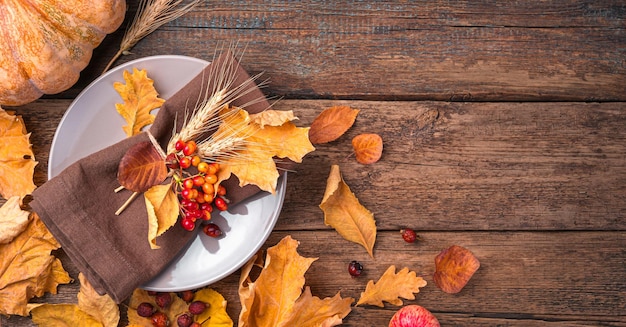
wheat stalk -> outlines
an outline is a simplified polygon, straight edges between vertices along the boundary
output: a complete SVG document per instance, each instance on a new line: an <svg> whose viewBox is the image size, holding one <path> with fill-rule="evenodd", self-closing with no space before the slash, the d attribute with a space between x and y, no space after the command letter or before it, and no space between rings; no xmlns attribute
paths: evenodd
<svg viewBox="0 0 626 327"><path fill-rule="evenodd" d="M139 41L156 30L157 28L183 15L188 12L201 2L201 0L192 0L189 4L179 7L184 0L141 0L138 7L137 12L130 26L126 31L120 45L120 48L104 69L103 73L107 71L116 60L123 54L130 54L129 50Z"/></svg>

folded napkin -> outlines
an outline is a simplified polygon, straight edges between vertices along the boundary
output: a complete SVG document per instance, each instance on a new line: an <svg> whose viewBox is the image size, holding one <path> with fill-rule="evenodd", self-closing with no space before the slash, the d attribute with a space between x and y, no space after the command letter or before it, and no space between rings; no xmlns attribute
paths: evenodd
<svg viewBox="0 0 626 327"><path fill-rule="evenodd" d="M117 178L118 165L122 157L133 144L150 140L145 132L115 144L78 161L34 191L31 206L61 245L73 262L100 294L107 293L118 303L129 297L133 290L157 275L195 237L195 233L185 231L178 223L156 239L160 249L149 249L147 216L144 198L139 197L119 216L114 215L116 211L130 197L131 191L113 192L119 185ZM249 92L233 101L233 105L243 107L251 113L259 112L270 106L254 83L243 83L250 78L229 52L221 55L188 84L164 103L159 111L150 131L165 149L176 121L181 125L187 109L196 105L198 97L203 98L216 68L220 65L232 65L236 76L233 88L242 85ZM235 177L225 182L231 206L258 192L258 188L253 186L239 187Z"/></svg>

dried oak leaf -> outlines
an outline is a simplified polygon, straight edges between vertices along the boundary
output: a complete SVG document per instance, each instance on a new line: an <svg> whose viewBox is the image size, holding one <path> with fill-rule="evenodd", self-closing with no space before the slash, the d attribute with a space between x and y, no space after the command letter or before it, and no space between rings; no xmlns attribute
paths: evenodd
<svg viewBox="0 0 626 327"><path fill-rule="evenodd" d="M384 301L396 306L400 306L404 304L400 298L411 300L415 299L414 293L419 293L420 288L426 286L426 281L421 277L417 277L415 272L405 267L396 274L396 267L392 264L384 273L376 283L370 280L356 305L365 304L384 307L383 301Z"/></svg>
<svg viewBox="0 0 626 327"><path fill-rule="evenodd" d="M37 163L34 157L29 139L30 134L26 132L25 126L20 116L16 116L7 112L0 108L0 195L6 199L15 196L22 198L33 191L36 187L33 181L34 169Z"/></svg>
<svg viewBox="0 0 626 327"><path fill-rule="evenodd" d="M41 221L37 215L33 213L26 229L9 243L0 245L0 293L0 314L10 315L12 314L24 316L28 314L27 303L32 297L39 297L48 292L56 294L57 285L67 283L72 280L62 266L60 260L49 254L53 250L58 249L60 246Z"/></svg>
<svg viewBox="0 0 626 327"><path fill-rule="evenodd" d="M9 198L5 204L0 207L0 244L9 243L27 227L29 215L29 211L25 211L20 208L20 204L21 200L19 196L14 196Z"/></svg>
<svg viewBox="0 0 626 327"><path fill-rule="evenodd" d="M377 134L361 134L353 138L352 143L353 148L355 152L356 158L357 161L362 164L371 164L377 162L381 158L383 149L383 141L381 137Z"/></svg>
<svg viewBox="0 0 626 327"><path fill-rule="evenodd" d="M274 158L287 158L300 164L304 156L315 149L307 137L309 128L296 127L292 122L283 120L292 116L279 116L275 119L266 119L263 127L250 118L246 111L238 108L230 108L222 114L225 118L209 141L215 144L236 138L241 138L242 142L234 155L228 155L226 159L220 163L220 170L218 174L218 183L227 179L233 174L237 176L241 186L252 184L267 192L275 193L277 181L279 175ZM262 115L272 115L273 110L265 110ZM232 131L238 131L235 136Z"/></svg>
<svg viewBox="0 0 626 327"><path fill-rule="evenodd" d="M132 74L125 70L122 74L126 84L115 82L113 86L115 90L119 93L124 102L123 104L115 104L116 108L119 114L124 118L128 125L122 127L127 136L132 136L140 133L142 128L154 122L155 116L151 114L151 111L161 106L166 100L159 98L156 90L153 85L153 80L147 77L147 70L138 70L135 67Z"/></svg>
<svg viewBox="0 0 626 327"><path fill-rule="evenodd" d="M480 263L473 253L467 249L456 245L454 245L440 252L435 259L435 266L436 270L433 277L435 284L443 291L447 293L457 293L461 291L474 274L480 268Z"/></svg>
<svg viewBox="0 0 626 327"><path fill-rule="evenodd" d="M153 186L159 184L164 181L168 174L168 170L164 159L160 153L150 141L144 141L136 144L129 148L120 161L119 165L117 178L121 185L134 192L144 192Z"/></svg>
<svg viewBox="0 0 626 327"><path fill-rule="evenodd" d="M342 298L338 292L335 297L322 299L312 296L308 287L302 292L305 281L304 275L310 266L318 258L304 258L297 253L298 242L287 235L276 245L267 250L267 256L264 266L257 256L253 257L242 269L239 287L239 292L242 308L239 318L239 327L252 326L256 327L319 326L334 326L341 324L342 320L351 310L352 298ZM257 279L253 281L250 276L250 272L255 265L263 267Z"/></svg>
<svg viewBox="0 0 626 327"><path fill-rule="evenodd" d="M345 239L362 245L373 258L373 249L376 238L376 225L373 214L369 210L362 206L357 198L342 178L338 165L332 165L323 199L319 207L324 211L324 220L325 224L332 227Z"/></svg>
<svg viewBox="0 0 626 327"><path fill-rule="evenodd" d="M179 203L176 195L172 190L170 184L164 185L156 185L147 190L144 195L148 216L148 237L151 249L157 249L161 247L156 244L156 238L161 235L177 222L179 211Z"/></svg>
<svg viewBox="0 0 626 327"><path fill-rule="evenodd" d="M347 106L334 106L324 110L315 118L310 127L309 138L313 144L318 144L327 143L336 140L346 132L354 123L359 112L359 109L353 109Z"/></svg>
<svg viewBox="0 0 626 327"><path fill-rule="evenodd" d="M109 295L99 295L84 277L81 272L78 277L81 284L80 290L77 296L78 300L78 304L35 304L29 305L31 312L33 322L40 326L57 326L61 327L76 326L88 326L117 327L119 323L120 317L119 307Z"/></svg>

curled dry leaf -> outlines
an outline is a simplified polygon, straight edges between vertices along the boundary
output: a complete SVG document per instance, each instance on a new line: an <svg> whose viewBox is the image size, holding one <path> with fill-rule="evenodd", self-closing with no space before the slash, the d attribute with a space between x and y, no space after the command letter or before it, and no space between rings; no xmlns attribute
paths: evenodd
<svg viewBox="0 0 626 327"><path fill-rule="evenodd" d="M25 126L20 116L16 116L7 112L0 108L0 195L6 199L15 196L22 198L33 191L36 187L33 181L34 169L37 163L34 157L29 139L30 134L27 133Z"/></svg>
<svg viewBox="0 0 626 327"><path fill-rule="evenodd" d="M309 138L313 144L318 144L327 143L336 140L346 132L354 123L359 112L359 109L353 109L347 106L335 106L324 110L315 118L310 127Z"/></svg>
<svg viewBox="0 0 626 327"><path fill-rule="evenodd" d="M302 292L305 282L304 274L317 258L307 258L300 256L297 252L298 242L287 235L276 245L268 249L265 265L255 256L243 267L240 281L239 292L242 308L239 318L239 327L278 327L299 326L303 327L324 326L333 326L341 324L342 320L351 310L352 298L341 298L338 292L333 298L320 299L311 295L309 287ZM254 266L264 266L257 279L253 281L249 275Z"/></svg>
<svg viewBox="0 0 626 327"><path fill-rule="evenodd" d="M440 252L435 259L436 270L433 277L435 284L443 291L447 293L457 293L461 291L480 266L478 259L474 256L472 252L467 249L456 245L454 245Z"/></svg>
<svg viewBox="0 0 626 327"><path fill-rule="evenodd" d="M142 128L154 122L155 116L151 114L151 111L161 106L166 100L159 98L156 90L153 85L153 80L147 77L147 70L138 70L135 67L132 74L125 70L122 74L126 84L115 82L113 85L115 89L123 99L124 103L115 105L118 112L125 120L128 125L122 127L127 136L132 136L140 133Z"/></svg>
<svg viewBox="0 0 626 327"><path fill-rule="evenodd" d="M406 267L395 273L396 268L393 264L385 272L375 284L371 279L368 283L364 292L363 291L357 305L366 304L382 307L384 307L383 301L387 302L393 305L400 306L404 303L400 298L411 300L415 299L414 293L419 293L420 288L426 286L426 281L421 277L417 277L415 271L410 271Z"/></svg>
<svg viewBox="0 0 626 327"><path fill-rule="evenodd" d="M327 180L326 190L322 201L319 207L324 211L324 220L325 224L332 227L345 239L362 245L373 258L373 249L376 238L376 226L373 214L369 210L362 206L357 198L342 178L338 165L333 165Z"/></svg>
<svg viewBox="0 0 626 327"><path fill-rule="evenodd" d="M119 164L117 177L121 185L134 192L144 192L153 186L162 183L167 176L168 172L164 159L151 142L145 141L136 144L130 148L122 158Z"/></svg>
<svg viewBox="0 0 626 327"><path fill-rule="evenodd" d="M39 304L31 305L31 313L33 322L40 326L62 327L71 326L80 326L117 327L119 323L120 317L119 307L109 295L99 295L84 277L81 272L79 279L81 286L78 295L78 304Z"/></svg>
<svg viewBox="0 0 626 327"><path fill-rule="evenodd" d="M179 211L179 203L176 195L172 190L169 184L164 185L156 185L147 190L144 195L148 216L148 227L149 225L148 236L151 249L156 249L160 248L156 243L156 238L161 235L177 222Z"/></svg>
<svg viewBox="0 0 626 327"><path fill-rule="evenodd" d="M377 134L361 134L352 139L352 145L355 152L356 158L357 161L362 164L371 164L377 162L381 158L383 149L383 141L381 137Z"/></svg>
<svg viewBox="0 0 626 327"><path fill-rule="evenodd" d="M251 121L256 124L263 128L267 125L272 126L280 126L287 122L289 122L298 119L293 113L292 111L265 110L261 112L256 114L251 114L250 117Z"/></svg>
<svg viewBox="0 0 626 327"><path fill-rule="evenodd" d="M0 274L0 314L11 315L11 314L24 316L28 314L27 303L32 297L39 297L48 292L55 294L58 285L68 283L72 280L62 266L60 260L51 255L51 251L61 247L34 212L26 229L9 243L0 245L0 271L4 273Z"/></svg>
<svg viewBox="0 0 626 327"><path fill-rule="evenodd" d="M0 207L0 244L9 243L27 227L29 215L29 212L25 211L20 208L20 204L21 200L19 196L10 197L5 204Z"/></svg>

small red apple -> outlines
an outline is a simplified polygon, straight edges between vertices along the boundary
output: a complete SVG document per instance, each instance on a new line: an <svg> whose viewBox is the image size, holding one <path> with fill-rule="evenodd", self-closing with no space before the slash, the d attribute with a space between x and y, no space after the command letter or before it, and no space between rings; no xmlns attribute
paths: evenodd
<svg viewBox="0 0 626 327"><path fill-rule="evenodd" d="M397 311L391 319L389 323L389 327L441 327L436 317L429 311L423 307L418 305L407 305Z"/></svg>

